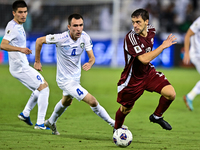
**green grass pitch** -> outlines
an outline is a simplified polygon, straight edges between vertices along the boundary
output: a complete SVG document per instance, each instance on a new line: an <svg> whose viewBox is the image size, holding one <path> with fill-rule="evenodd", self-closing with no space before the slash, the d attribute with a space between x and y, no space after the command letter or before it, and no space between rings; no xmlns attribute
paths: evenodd
<svg viewBox="0 0 200 150"><path fill-rule="evenodd" d="M59 136L51 135L51 131L35 130L33 126L28 126L17 118L17 116L23 109L31 93L28 89L17 80L11 76L7 65L0 65L0 139L0 149L23 150L52 150L62 150L66 149L75 150L115 150L120 148L115 145L112 140L112 133L113 129L93 112L88 105L83 102L79 102L75 99L71 105L58 120L57 125L58 131L62 134ZM133 135L133 139L132 144L125 149L144 150L196 150L200 149L200 96L197 96L194 101L194 111L190 112L186 107L182 99L183 95L190 91L195 84L199 79L199 75L194 68L190 69L177 68L169 69L158 68L156 69L163 72L174 87L176 91L176 99L165 113L163 118L166 120L172 125L173 129L170 131L163 130L159 125L151 123L148 118L150 114L152 114L157 106L158 102L160 96L156 93L145 92L136 103L131 113L126 118L125 123L129 128ZM100 68L94 67L89 71L82 71L81 83L91 94L95 96L102 106L105 108L112 118L114 118L116 112L120 105L116 102L117 92L117 83L121 74L122 68ZM46 116L46 118L49 118L53 110L55 105L62 97L62 92L56 84L56 67L44 65L42 74L49 84L50 90L49 104ZM35 125L37 114L37 106L31 112L30 118Z"/></svg>

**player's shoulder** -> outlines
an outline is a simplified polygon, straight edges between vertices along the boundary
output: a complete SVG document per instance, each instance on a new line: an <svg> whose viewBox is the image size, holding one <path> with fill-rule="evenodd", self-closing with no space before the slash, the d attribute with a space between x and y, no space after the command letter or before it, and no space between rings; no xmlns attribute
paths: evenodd
<svg viewBox="0 0 200 150"><path fill-rule="evenodd" d="M62 40L62 41L67 39L70 38L69 32L67 31L60 33L54 35L56 36L58 40Z"/></svg>
<svg viewBox="0 0 200 150"><path fill-rule="evenodd" d="M194 24L198 27L200 23L200 16L197 18L196 19L193 24Z"/></svg>
<svg viewBox="0 0 200 150"><path fill-rule="evenodd" d="M17 27L18 25L14 20L10 20L12 21L9 21L6 27L7 28L12 29Z"/></svg>
<svg viewBox="0 0 200 150"><path fill-rule="evenodd" d="M127 40L131 42L133 45L137 45L138 42L137 41L138 37L137 39L138 34L133 30L135 29L133 29L127 33L125 38L126 42Z"/></svg>
<svg viewBox="0 0 200 150"><path fill-rule="evenodd" d="M149 24L147 25L147 29L150 29L155 30L155 27L153 25Z"/></svg>
<svg viewBox="0 0 200 150"><path fill-rule="evenodd" d="M126 35L126 39L127 38L131 39L129 38L135 38L136 35L137 37L136 31L135 33L134 29L130 30Z"/></svg>
<svg viewBox="0 0 200 150"><path fill-rule="evenodd" d="M152 32L156 33L156 30L154 26L150 24L147 25L147 30Z"/></svg>
<svg viewBox="0 0 200 150"><path fill-rule="evenodd" d="M196 18L196 22L197 20L200 21L200 16Z"/></svg>
<svg viewBox="0 0 200 150"><path fill-rule="evenodd" d="M83 30L81 36L84 38L90 38L90 36L84 31Z"/></svg>

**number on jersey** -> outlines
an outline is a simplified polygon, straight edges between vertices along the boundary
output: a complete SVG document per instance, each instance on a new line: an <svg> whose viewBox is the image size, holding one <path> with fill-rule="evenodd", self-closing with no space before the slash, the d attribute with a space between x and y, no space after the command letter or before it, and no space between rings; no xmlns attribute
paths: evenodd
<svg viewBox="0 0 200 150"><path fill-rule="evenodd" d="M73 49L71 55L72 56L76 56L76 49Z"/></svg>

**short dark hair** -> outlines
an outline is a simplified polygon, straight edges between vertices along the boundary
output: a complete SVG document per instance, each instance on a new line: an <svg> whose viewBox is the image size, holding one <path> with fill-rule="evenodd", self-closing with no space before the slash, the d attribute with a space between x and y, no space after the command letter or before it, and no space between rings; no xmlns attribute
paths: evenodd
<svg viewBox="0 0 200 150"><path fill-rule="evenodd" d="M78 19L82 19L83 21L83 17L79 14L71 14L68 18L68 24L71 25L71 21L73 18Z"/></svg>
<svg viewBox="0 0 200 150"><path fill-rule="evenodd" d="M14 10L16 12L18 8L23 7L21 8L26 7L27 7L27 5L25 1L21 0L19 0L15 1L12 5L13 12Z"/></svg>
<svg viewBox="0 0 200 150"><path fill-rule="evenodd" d="M149 14L147 10L143 9L138 9L136 10L132 13L131 18L141 16L144 21L149 20Z"/></svg>

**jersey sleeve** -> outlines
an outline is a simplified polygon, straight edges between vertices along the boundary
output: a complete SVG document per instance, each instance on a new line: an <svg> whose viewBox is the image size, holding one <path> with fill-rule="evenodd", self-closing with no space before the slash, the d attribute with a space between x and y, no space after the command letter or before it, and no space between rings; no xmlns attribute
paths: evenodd
<svg viewBox="0 0 200 150"><path fill-rule="evenodd" d="M67 36L65 32L64 33L58 34L50 34L46 36L46 43L49 44L58 44L62 42Z"/></svg>
<svg viewBox="0 0 200 150"><path fill-rule="evenodd" d="M124 42L124 46L125 50L129 52L133 57L136 57L145 53L145 50L142 48L141 47L138 42L135 36L133 36L135 35L130 33L126 35Z"/></svg>
<svg viewBox="0 0 200 150"><path fill-rule="evenodd" d="M10 42L11 41L17 37L17 33L15 29L14 28L10 29L12 28L6 28L5 30L5 34L3 38L4 39L9 41Z"/></svg>
<svg viewBox="0 0 200 150"><path fill-rule="evenodd" d="M92 50L93 44L91 39L89 35L85 33L83 33L85 37L85 50L88 51Z"/></svg>
<svg viewBox="0 0 200 150"><path fill-rule="evenodd" d="M195 33L199 32L197 31L200 30L200 17L198 17L192 24L190 27L191 30Z"/></svg>

